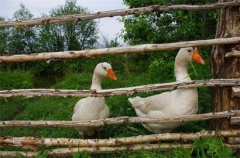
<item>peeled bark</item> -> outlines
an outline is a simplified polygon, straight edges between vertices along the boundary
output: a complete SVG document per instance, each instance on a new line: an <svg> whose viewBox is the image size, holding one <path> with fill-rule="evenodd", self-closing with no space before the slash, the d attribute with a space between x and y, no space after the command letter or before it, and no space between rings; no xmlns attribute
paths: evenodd
<svg viewBox="0 0 240 158"><path fill-rule="evenodd" d="M239 51L239 44L230 44L226 45L218 45L214 46L212 51L211 58L211 71L213 79L218 79L223 78L225 79L240 78L240 58L234 56L230 57L224 57L228 52L232 52L235 50ZM239 37L240 35L240 7L236 6L230 7L222 8L219 13L218 23L216 35L216 38L220 38ZM212 90L212 97L211 101L212 107L212 112L224 111L229 110L236 110L240 109L240 98L232 95L232 87L213 87ZM225 118L220 119L212 121L211 126L212 129L219 129L223 130L237 128L240 127L235 125L230 125L229 119ZM233 2L233 0L221 0L218 2Z"/></svg>

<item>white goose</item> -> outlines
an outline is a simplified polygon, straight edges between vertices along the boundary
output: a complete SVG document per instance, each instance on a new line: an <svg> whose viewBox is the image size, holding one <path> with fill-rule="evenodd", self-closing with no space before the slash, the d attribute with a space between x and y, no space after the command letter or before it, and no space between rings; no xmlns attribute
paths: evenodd
<svg viewBox="0 0 240 158"><path fill-rule="evenodd" d="M137 97L133 98L128 98L134 108L136 113L140 117L150 117L154 118L161 117L169 117L184 116L194 114L196 114L198 110L198 95L197 88L187 88L183 89L177 89L169 92L165 92L157 95L151 96L144 98ZM181 48L178 53L175 59L175 74L177 82L183 82L192 81L188 73L188 66L191 61L194 61L203 64L205 63L198 51L195 47L189 47L185 48ZM159 124L149 123L142 124L145 128L151 132L155 133L159 133L170 132L175 128L183 124L181 123L161 123Z"/></svg>
<svg viewBox="0 0 240 158"><path fill-rule="evenodd" d="M72 120L75 121L90 120L103 119L109 117L109 109L107 105L106 106L104 97L88 97L80 100L76 103L74 108L74 112L72 116ZM101 63L99 63L95 68L93 74L91 89L97 90L101 90L101 82L103 77L108 77L114 80L116 80L117 79L110 64L105 62ZM76 128L83 139L85 138L85 133L89 136L93 135L95 130L96 131L97 131L99 135L98 135L100 138L100 133L101 127L78 127Z"/></svg>

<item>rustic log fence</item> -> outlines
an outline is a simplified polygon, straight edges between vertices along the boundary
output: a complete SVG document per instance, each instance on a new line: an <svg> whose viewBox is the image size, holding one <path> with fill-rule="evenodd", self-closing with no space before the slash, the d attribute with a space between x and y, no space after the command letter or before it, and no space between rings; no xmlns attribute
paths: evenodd
<svg viewBox="0 0 240 158"><path fill-rule="evenodd" d="M67 147L48 150L48 155L68 155L77 152L86 151L90 153L100 153L126 151L135 151L163 149L171 149L179 147L192 148L191 139L200 139L206 137L219 137L228 139L226 145L234 149L240 149L240 142L239 137L240 133L240 129L228 130L212 131L203 131L195 133L171 133L155 134L122 138L96 139L89 139L85 140L81 139L61 138L45 138L23 137L14 137L8 136L0 137L0 149L4 146L10 146L19 147L25 149L32 149L34 152L16 151L0 151L0 156L15 156L18 154L28 157L37 156L37 147L42 146ZM107 89L99 91L89 90L74 90L52 89L30 89L4 90L0 91L0 97L4 98L20 96L28 97L41 96L56 96L65 97L88 96L104 96L131 95L137 93L143 93L152 91L167 90L173 90L178 88L201 87L217 87L226 86L232 88L232 97L240 97L239 87L240 85L240 79L213 79L188 82L180 82L146 85L114 89ZM200 46L219 45L240 43L240 37L234 37L232 38L223 38L204 40L179 42L164 44L147 44L135 46L98 49L74 51L38 53L15 55L8 56L4 55L0 56L0 63L13 62L22 62L47 60L53 60L77 58L84 58L109 54L146 53L163 50L178 49L182 47L195 46ZM36 121L16 120L4 121L0 121L0 128L15 127L61 127L100 126L113 124L136 123L144 123L148 122L157 123L180 122L199 121L213 119L228 118L230 123L240 125L240 110L229 110L218 112L179 117L165 118L143 118L126 116L115 118L109 118L100 120L78 121L48 121L44 120ZM202 10L219 9L234 6L240 6L240 1L219 3L204 5L193 5L153 6L138 8L108 11L91 14L82 14L68 15L60 17L44 18L39 18L26 21L20 21L0 22L0 27L16 27L21 28L44 24L54 24L76 22L82 20L88 20L98 18L117 16L124 16L134 14L141 14L151 12L159 12L177 10ZM240 57L238 50L234 50L225 55L225 57ZM149 142L164 141L171 141L168 143L149 144ZM186 142L177 144L172 141L183 140Z"/></svg>

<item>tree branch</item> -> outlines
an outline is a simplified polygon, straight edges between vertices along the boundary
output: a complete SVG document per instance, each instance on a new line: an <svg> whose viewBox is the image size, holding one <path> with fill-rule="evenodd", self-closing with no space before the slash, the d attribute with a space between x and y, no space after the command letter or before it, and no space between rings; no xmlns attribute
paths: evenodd
<svg viewBox="0 0 240 158"><path fill-rule="evenodd" d="M158 150L162 149L163 150L174 149L178 147L189 148L193 147L192 146L192 144L175 144L171 143L169 144L165 143L161 143L163 144L136 144L129 146L108 147L91 147L71 148L62 148L54 149L50 150L47 152L48 156L62 156L71 155L75 153L82 152L86 152L94 154L99 153L105 153L118 152L122 152L145 151ZM14 151L1 151L0 153L0 157L12 156L14 157L18 154L19 154L25 157L36 157L38 153L39 152L32 152Z"/></svg>
<svg viewBox="0 0 240 158"><path fill-rule="evenodd" d="M89 20L107 17L120 16L124 16L136 14L140 14L152 12L163 12L175 10L192 10L190 11L207 10L218 9L226 7L236 6L240 6L240 2L238 1L233 1L235 2L217 3L210 4L204 5L180 5L162 6L154 5L146 7L127 9L114 10L108 11L104 11L91 14L75 14L56 17L42 18L36 18L31 20L23 21L6 21L0 22L0 27L19 27L17 28L32 27L37 25L48 24L53 24L70 23L85 20Z"/></svg>
<svg viewBox="0 0 240 158"><path fill-rule="evenodd" d="M125 47L115 47L109 48L95 49L78 51L74 51L52 52L36 53L30 54L24 54L8 56L0 56L0 63L3 62L24 62L31 61L54 60L64 59L81 58L93 57L97 56L111 54L111 55L118 54L128 54L132 53L139 54L143 54L147 52L151 52L165 50L169 50L178 49L184 47L191 47L196 46L194 47L201 46L216 45L229 44L240 43L240 37L234 37L232 38L223 38L215 39L203 40L193 41L179 42L163 44L148 44L140 45Z"/></svg>
<svg viewBox="0 0 240 158"><path fill-rule="evenodd" d="M196 87L206 87L227 86L240 86L240 79L211 79L207 80L199 80L188 82L176 82L157 84L152 84L139 86L122 88L110 89L101 90L97 91L91 90L75 90L53 89L27 89L5 90L1 90L0 93L0 98L3 97L5 98L10 97L22 96L26 97L41 96L49 96L70 97L76 97L83 96L85 97L90 96L95 97L110 96L114 96L126 94L130 95L138 93L155 91L164 90L170 90L187 88Z"/></svg>
<svg viewBox="0 0 240 158"><path fill-rule="evenodd" d="M0 146L15 146L20 147L28 145L37 146L44 146L49 147L47 146L78 147L115 147L128 145L139 144L154 142L159 141L177 141L182 140L186 141L194 139L200 139L206 137L234 137L239 135L240 130L227 130L225 131L203 131L195 133L164 133L160 134L142 135L123 138L119 138L99 139L81 139L59 138L45 138L23 137L0 137Z"/></svg>

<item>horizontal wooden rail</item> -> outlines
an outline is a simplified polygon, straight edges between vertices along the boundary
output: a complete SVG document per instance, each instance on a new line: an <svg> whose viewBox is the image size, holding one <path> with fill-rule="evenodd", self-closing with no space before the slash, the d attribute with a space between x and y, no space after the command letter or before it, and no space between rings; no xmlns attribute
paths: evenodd
<svg viewBox="0 0 240 158"><path fill-rule="evenodd" d="M133 117L125 116L113 118L109 118L96 120L76 121L47 121L43 120L39 121L16 120L8 121L0 121L0 127L81 127L88 126L94 127L108 125L112 124L131 123L160 123L179 122L183 122L196 121L213 119L226 118L240 115L240 110L229 110L231 111L216 112L212 113L199 114L184 116L179 117L159 118L151 118L145 117L147 118L137 117Z"/></svg>
<svg viewBox="0 0 240 158"><path fill-rule="evenodd" d="M122 88L110 89L101 90L97 91L93 90L75 90L53 89L27 89L5 90L1 90L0 93L0 98L14 97L21 96L27 97L40 96L48 96L69 97L77 97L81 96L85 97L90 96L96 97L109 96L113 96L126 94L130 95L138 93L140 93L163 90L171 90L184 88L199 87L214 87L221 86L219 87L226 86L240 86L240 79L211 79L207 80L199 80L188 82L176 82L157 84L142 85L140 86Z"/></svg>
<svg viewBox="0 0 240 158"><path fill-rule="evenodd" d="M165 50L169 50L178 49L184 47L202 46L217 45L229 44L240 43L240 37L233 37L231 38L223 38L204 40L191 41L160 44L146 44L133 46L125 47L115 47L109 48L95 49L78 51L74 51L52 52L36 53L30 54L25 54L6 56L0 56L0 63L15 62L23 62L34 61L53 60L67 59L78 58L82 58L93 57L103 55L124 54L128 54L132 53L139 54L143 54L147 52L151 52Z"/></svg>
<svg viewBox="0 0 240 158"><path fill-rule="evenodd" d="M240 2L238 1L234 1L236 2L216 3L204 5L180 5L162 6L154 5L146 7L127 9L113 10L109 11L105 11L89 14L75 14L56 17L41 18L37 18L29 20L23 21L6 21L0 22L0 27L19 27L17 28L32 27L37 25L48 24L53 24L70 23L85 20L89 20L107 17L120 16L124 16L136 14L140 14L152 12L161 12L177 10L193 10L191 11L205 10L218 9L226 7L236 6L240 6Z"/></svg>
<svg viewBox="0 0 240 158"><path fill-rule="evenodd" d="M193 147L193 145L191 144L186 144L166 143L162 143L160 144L136 144L129 146L108 147L93 147L73 148L61 148L49 150L47 152L48 157L49 156L63 156L72 155L75 153L83 152L87 152L91 154L107 153L120 152L130 152L143 151L162 150L167 150L174 149L180 147L188 149ZM15 157L20 155L26 157L38 157L36 156L40 153L39 152L15 151L0 151L0 157ZM240 146L237 144L228 144L224 143L230 148L235 149L240 149Z"/></svg>
<svg viewBox="0 0 240 158"><path fill-rule="evenodd" d="M189 148L190 148L194 145L190 144L185 144L167 143L163 143L159 144L135 144L130 146L126 146L110 147L96 147L68 148L61 148L49 150L47 151L47 155L50 156L65 156L72 155L75 153L83 152L87 152L91 154L107 153L118 152L129 152L144 151L161 150L165 150L174 149L178 147ZM38 153L37 151L33 152L15 151L0 151L0 157L16 157L17 155L21 155L25 157L37 157Z"/></svg>
<svg viewBox="0 0 240 158"><path fill-rule="evenodd" d="M0 137L0 146L19 146L19 147L27 145L38 146L44 146L49 147L47 146L78 147L113 147L125 145L139 144L160 141L175 141L182 140L184 141L196 139L200 139L206 137L231 137L238 136L240 132L240 130L224 130L222 131L203 131L195 133L165 133L159 134L143 135L128 137L120 138L98 139L81 139L59 138L45 138L23 137L9 137L11 136Z"/></svg>
<svg viewBox="0 0 240 158"><path fill-rule="evenodd" d="M27 157L37 156L37 146L65 146L68 148L60 148L48 150L47 155L69 155L74 153L79 152L85 151L89 153L104 153L125 151L129 152L136 151L164 150L173 149L179 147L188 148L192 148L193 144L171 143L149 144L151 142L172 140L171 141L181 140L185 141L195 139L200 139L206 137L233 137L239 135L240 130L229 130L225 131L203 131L195 133L166 133L160 134L144 135L122 138L97 139L80 139L58 138L40 138L26 137L22 138L12 137L0 137L0 146L12 146L21 147L25 149L29 148L36 152L12 151L1 151L0 156L16 156L16 154L20 154ZM229 148L239 149L240 147L238 144L226 144Z"/></svg>
<svg viewBox="0 0 240 158"><path fill-rule="evenodd" d="M191 144L186 144L166 143L162 143L160 144L136 144L128 146L108 147L86 147L78 148L80 147L74 148L61 148L49 150L47 151L47 155L50 156L63 156L72 155L75 153L83 152L87 152L91 154L107 153L120 152L130 152L143 151L162 150L167 150L174 149L180 147L188 149L193 147L193 145ZM20 155L26 157L38 157L36 156L40 153L39 152L15 151L0 151L0 157L15 157ZM240 146L237 144L228 144L224 143L230 148L235 149L240 149Z"/></svg>

